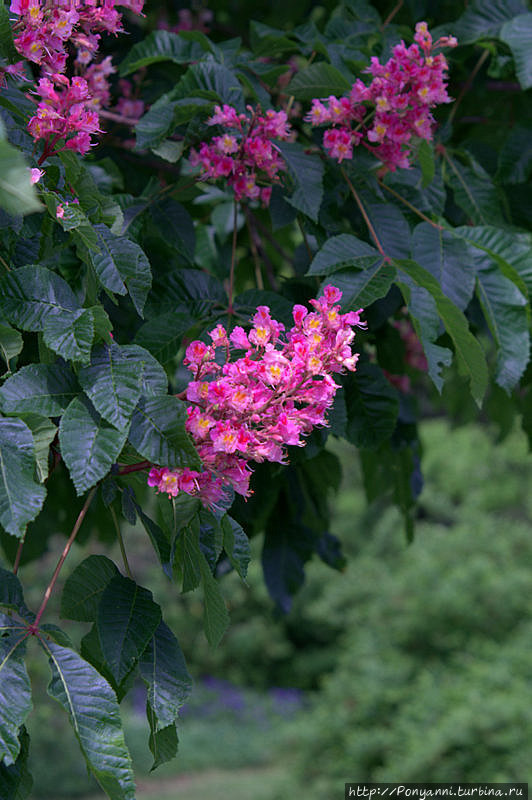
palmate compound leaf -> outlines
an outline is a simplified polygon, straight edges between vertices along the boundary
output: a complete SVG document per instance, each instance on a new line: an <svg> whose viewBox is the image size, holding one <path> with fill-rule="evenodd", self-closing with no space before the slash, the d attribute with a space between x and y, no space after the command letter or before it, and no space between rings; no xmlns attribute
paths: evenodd
<svg viewBox="0 0 532 800"><path fill-rule="evenodd" d="M444 295L439 284L432 274L415 262L409 259L398 259L393 263L403 272L418 286L424 288L432 295L439 315L443 321L446 329L453 342L459 371L468 377L471 393L476 402L480 406L486 390L488 381L488 371L485 356L480 344L470 331L468 323L462 312Z"/></svg>
<svg viewBox="0 0 532 800"><path fill-rule="evenodd" d="M119 685L138 661L161 622L161 608L153 601L151 592L139 586L132 580L117 574L109 581L102 594L98 610L97 626L102 652L107 667Z"/></svg>
<svg viewBox="0 0 532 800"><path fill-rule="evenodd" d="M24 661L25 650L26 630L20 627L14 628L14 620L0 613L0 759L7 766L14 764L20 752L19 729L24 723L32 707L31 698L31 687Z"/></svg>
<svg viewBox="0 0 532 800"><path fill-rule="evenodd" d="M62 416L59 428L59 439L62 457L67 466L78 495L82 494L105 476L115 462L125 443L127 436L127 430L120 431L111 425L96 412L87 398L77 397L69 405Z"/></svg>
<svg viewBox="0 0 532 800"><path fill-rule="evenodd" d="M22 536L28 523L34 520L42 507L46 494L45 488L34 481L35 465L35 448L32 433L26 424L19 419L9 418L0 418L0 523L7 532L15 536Z"/></svg>
<svg viewBox="0 0 532 800"><path fill-rule="evenodd" d="M52 677L48 690L49 694L59 702L67 712L84 756L91 771L111 800L135 800L135 787L131 761L124 737L116 696L108 682L87 662L72 649L41 638L41 644L49 656Z"/></svg>

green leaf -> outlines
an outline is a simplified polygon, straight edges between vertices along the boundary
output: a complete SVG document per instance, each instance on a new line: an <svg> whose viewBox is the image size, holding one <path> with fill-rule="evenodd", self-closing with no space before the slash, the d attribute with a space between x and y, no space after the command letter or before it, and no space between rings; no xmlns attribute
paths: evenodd
<svg viewBox="0 0 532 800"><path fill-rule="evenodd" d="M15 47L13 37L12 29L8 10L3 1L0 5L0 56L11 64L18 62L20 60L20 56Z"/></svg>
<svg viewBox="0 0 532 800"><path fill-rule="evenodd" d="M421 139L417 151L417 156L422 172L422 189L427 188L433 181L435 173L434 151L430 143L425 139Z"/></svg>
<svg viewBox="0 0 532 800"><path fill-rule="evenodd" d="M396 391L385 378L381 369L375 364L361 363L354 374L346 377L343 381L347 415L346 430L346 438L352 443L359 447L376 448L385 440L390 438L395 428L398 411L398 399Z"/></svg>
<svg viewBox="0 0 532 800"><path fill-rule="evenodd" d="M171 311L160 315L155 318L144 323L135 335L135 342L148 350L161 364L166 364L176 356L180 348L184 334L195 325L195 321L189 314Z"/></svg>
<svg viewBox="0 0 532 800"><path fill-rule="evenodd" d="M446 172L446 180L453 190L455 200L475 225L484 225L488 224L499 225L503 217L499 202L497 190L490 176L478 163L471 159L471 166L466 166L448 156L446 163L451 167Z"/></svg>
<svg viewBox="0 0 532 800"><path fill-rule="evenodd" d="M57 193L40 190L49 213L53 220L67 233L71 233L76 240L90 251L97 248L97 237L93 226L79 204L71 203L66 203ZM57 211L60 205L63 209L63 216L57 217Z"/></svg>
<svg viewBox="0 0 532 800"><path fill-rule="evenodd" d="M12 630L13 621L7 616L0 614L1 633L0 638L0 760L7 766L14 764L20 752L19 729L24 723L32 708L31 697L31 686L24 662L26 631L20 627Z"/></svg>
<svg viewBox="0 0 532 800"><path fill-rule="evenodd" d="M62 457L68 469L78 495L82 494L105 476L115 462L125 443L127 436L127 430L118 430L97 414L91 404L82 397L77 397L69 405L62 416L59 428L59 439Z"/></svg>
<svg viewBox="0 0 532 800"><path fill-rule="evenodd" d="M140 659L139 664L140 673L148 691L148 701L157 719L156 731L174 723L178 716L179 709L183 705L190 693L192 684L179 643L169 627L161 621Z"/></svg>
<svg viewBox="0 0 532 800"><path fill-rule="evenodd" d="M92 309L86 309L71 312L67 311L48 316L45 321L43 328L43 338L46 345L48 347L66 360L71 360L85 364L89 362L91 349L95 334L94 315Z"/></svg>
<svg viewBox="0 0 532 800"><path fill-rule="evenodd" d="M532 172L532 127L516 124L510 130L499 152L496 180L506 184L513 184L526 183Z"/></svg>
<svg viewBox="0 0 532 800"><path fill-rule="evenodd" d="M0 354L6 364L8 371L10 370L10 361L18 356L22 350L23 346L23 339L20 333L7 324L0 324Z"/></svg>
<svg viewBox="0 0 532 800"><path fill-rule="evenodd" d="M151 518L147 516L139 505L135 503L134 508L136 512L139 516L144 528L150 539L156 553L161 563L163 570L168 577L171 578L171 550L170 543L162 528L154 522Z"/></svg>
<svg viewBox="0 0 532 800"><path fill-rule="evenodd" d="M143 310L147 295L151 287L152 278L150 264L145 254L139 245L123 236L115 236L106 225L98 224L93 227L97 237L98 251L90 251L90 258L98 279L103 287L111 292L123 295L129 292L132 301L139 315L143 316Z"/></svg>
<svg viewBox="0 0 532 800"><path fill-rule="evenodd" d="M431 273L440 285L443 292L460 310L464 310L470 301L474 291L475 283L475 273L473 265L469 263L468 246L447 231L438 229L426 222L422 222L415 228L412 240L412 249L414 260Z"/></svg>
<svg viewBox="0 0 532 800"><path fill-rule="evenodd" d="M342 292L341 306L344 311L351 309L357 310L362 307L366 307L376 300L386 296L396 276L396 269L388 262L382 259L370 267L362 270L348 270L336 273L331 283ZM323 283L320 292L331 280L326 279Z"/></svg>
<svg viewBox="0 0 532 800"><path fill-rule="evenodd" d="M149 747L154 757L154 761L150 769L150 772L154 771L157 767L171 760L177 755L178 747L178 738L175 723L161 729L156 728L157 719L148 705L147 710L147 716L149 721L150 727Z"/></svg>
<svg viewBox="0 0 532 800"><path fill-rule="evenodd" d="M416 333L422 344L428 365L428 374L439 392L442 391L444 380L441 373L444 366L449 366L452 361L452 351L447 348L439 346L434 343L440 334L440 322L435 301L431 294L424 288L416 285L408 276L403 275L401 281L396 282L403 295Z"/></svg>
<svg viewBox="0 0 532 800"><path fill-rule="evenodd" d="M470 252L470 257L475 264L479 263L479 251L487 254L486 264L491 260L497 264L502 274L514 282L523 293L527 293L532 297L532 239L529 233L519 233L507 231L493 226L464 226L451 230L452 234L465 240L473 246Z"/></svg>
<svg viewBox="0 0 532 800"><path fill-rule="evenodd" d="M10 323L23 330L34 331L42 331L48 318L67 312L79 310L79 304L69 285L60 276L45 268L38 266L26 266L9 272L0 282L0 312L4 314Z"/></svg>
<svg viewBox="0 0 532 800"><path fill-rule="evenodd" d="M479 406L485 393L488 380L488 372L485 357L480 344L470 331L466 318L462 313L443 293L438 283L430 273L414 261L406 259L399 259L394 263L418 286L425 288L433 297L439 314L454 344L458 367L460 372L468 377L472 395Z"/></svg>
<svg viewBox="0 0 532 800"><path fill-rule="evenodd" d="M152 148L155 152L162 144L166 137L172 134L176 125L185 123L196 117L205 116L212 111L215 100L215 96L210 99L202 97L195 97L191 96L173 100L175 92L170 92L160 97L141 118L135 128L137 139L137 149Z"/></svg>
<svg viewBox="0 0 532 800"><path fill-rule="evenodd" d="M201 572L200 563L203 558L199 543L200 526L199 525L199 517L196 515L189 523L181 527L177 535L174 546L173 570L175 575L181 579L181 590L185 593L193 590L199 586L201 578Z"/></svg>
<svg viewBox="0 0 532 800"><path fill-rule="evenodd" d="M9 214L14 215L20 214L24 215L43 210L43 207L39 201L36 190L30 179L30 169L19 151L3 138L0 130L0 207Z"/></svg>
<svg viewBox="0 0 532 800"><path fill-rule="evenodd" d="M161 621L161 608L153 601L151 592L139 586L132 580L117 573L109 582L102 593L98 612L97 625L100 642L106 665L119 685L139 660Z"/></svg>
<svg viewBox="0 0 532 800"><path fill-rule="evenodd" d="M93 667L72 650L52 642L41 639L42 646L49 655L52 677L48 693L59 702L67 712L84 756L90 769L111 800L135 800L135 788L130 756L125 743L116 696L109 684Z"/></svg>
<svg viewBox="0 0 532 800"><path fill-rule="evenodd" d="M0 763L0 796L5 800L27 800L30 794L33 784L33 780L28 770L29 736L24 726L21 730L19 738L21 747L19 755L16 761L13 765L7 766L4 762Z"/></svg>
<svg viewBox="0 0 532 800"><path fill-rule="evenodd" d="M14 610L21 616L33 620L33 615L28 609L25 603L21 584L17 576L10 571L0 567L0 606Z"/></svg>
<svg viewBox="0 0 532 800"><path fill-rule="evenodd" d="M298 143L278 142L276 145L288 166L288 170L294 181L295 187L294 192L291 197L284 198L294 207L309 217L317 223L323 195L323 184L324 164L319 156L306 153L304 147Z"/></svg>
<svg viewBox="0 0 532 800"><path fill-rule="evenodd" d="M65 582L61 599L61 617L73 620L88 622L96 621L98 609L103 592L111 579L119 574L115 564L109 559L102 555L91 555L79 564L70 575Z"/></svg>
<svg viewBox="0 0 532 800"><path fill-rule="evenodd" d="M169 61L179 64L184 64L197 61L203 56L204 50L199 43L192 41L187 41L177 34L164 30L155 30L143 40L135 44L121 63L119 71L122 77L154 63Z"/></svg>
<svg viewBox="0 0 532 800"><path fill-rule="evenodd" d="M9 418L0 418L0 523L8 533L18 537L22 536L28 523L35 519L42 507L46 494L45 488L34 481L35 465L35 448L31 431L21 420Z"/></svg>
<svg viewBox="0 0 532 800"><path fill-rule="evenodd" d="M515 63L517 76L522 88L525 90L532 87L532 60L530 56L532 44L532 12L528 12L519 15L504 24L500 32L499 37L511 48Z"/></svg>
<svg viewBox="0 0 532 800"><path fill-rule="evenodd" d="M193 220L184 206L171 198L166 198L152 205L150 211L152 221L163 241L176 251L190 265L194 265L194 255L196 243L196 237Z"/></svg>
<svg viewBox="0 0 532 800"><path fill-rule="evenodd" d="M248 537L238 522L226 514L222 519L221 523L223 532L223 547L231 564L238 574L242 579L246 578L248 566L251 558L250 545Z"/></svg>
<svg viewBox="0 0 532 800"><path fill-rule="evenodd" d="M79 371L79 380L86 393L101 416L117 428L123 430L127 428L141 394L139 370L129 360L121 347L114 342L109 345L101 345L93 350L90 366L84 367Z"/></svg>
<svg viewBox="0 0 532 800"><path fill-rule="evenodd" d="M527 300L513 283L500 272L497 265L492 262L492 264L479 263L477 268L478 288L478 296L498 349L497 356L496 382L508 392L516 385L523 374L529 360L530 340L527 313Z"/></svg>
<svg viewBox="0 0 532 800"><path fill-rule="evenodd" d="M459 44L468 44L481 39L498 37L504 23L527 10L525 3L520 0L491 0L487 3L483 0L474 0L453 26L451 32L446 28L446 33L452 33L457 36Z"/></svg>
<svg viewBox="0 0 532 800"><path fill-rule="evenodd" d="M175 397L167 396L163 396L141 400L133 416L129 436L129 440L134 448L145 458L156 464L167 466L171 469L186 467L193 469L201 469L201 462L185 429L185 422L186 418L185 405Z"/></svg>
<svg viewBox="0 0 532 800"><path fill-rule="evenodd" d="M369 200L363 198L367 213L387 256L395 258L410 257L411 237L410 226L401 211L395 206L390 203L382 203Z"/></svg>
<svg viewBox="0 0 532 800"><path fill-rule="evenodd" d="M311 65L297 72L284 91L289 95L293 95L298 100L311 100L315 98L325 98L331 95L342 95L348 93L351 89L351 85L342 73L332 65L325 62L319 62Z"/></svg>
<svg viewBox="0 0 532 800"><path fill-rule="evenodd" d="M168 388L168 378L164 369L154 356L145 349L137 344L126 345L121 348L122 355L124 355L131 365L132 369L138 372L141 392L144 397L155 397L163 394L166 395Z"/></svg>
<svg viewBox="0 0 532 800"><path fill-rule="evenodd" d="M57 433L57 427L46 417L36 414L30 412L19 415L22 420L30 429L34 440L37 475L39 483L43 483L48 476L49 467L48 463L49 457L49 448Z"/></svg>
<svg viewBox="0 0 532 800"><path fill-rule="evenodd" d="M3 410L6 414L34 413L52 417L59 416L71 401L80 391L75 375L64 363L58 362L54 364L33 364L22 368L5 382L0 391L0 403Z"/></svg>
<svg viewBox="0 0 532 800"><path fill-rule="evenodd" d="M329 275L347 267L356 267L363 269L373 266L376 260L382 258L377 250L354 236L347 234L342 234L329 238L314 257L307 272L308 275Z"/></svg>
<svg viewBox="0 0 532 800"><path fill-rule="evenodd" d="M229 615L218 583L212 574L203 553L199 561L199 565L204 596L204 629L207 640L209 644L213 648L217 646L226 630L229 625Z"/></svg>

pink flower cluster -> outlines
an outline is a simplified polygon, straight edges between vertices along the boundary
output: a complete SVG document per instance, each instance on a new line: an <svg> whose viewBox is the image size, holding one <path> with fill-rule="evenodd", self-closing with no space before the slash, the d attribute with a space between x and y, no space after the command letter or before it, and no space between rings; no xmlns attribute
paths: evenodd
<svg viewBox="0 0 532 800"><path fill-rule="evenodd" d="M36 114L30 121L29 130L36 140L44 138L45 144L41 161L60 147L66 147L85 154L91 143L91 135L99 132L98 108L109 103L109 76L114 70L109 57L98 63L94 62L102 32L116 34L122 30L121 14L115 7L115 0L11 0L10 11L19 17L14 25L15 46L22 56L41 67L42 75L37 93L41 97ZM65 75L68 57L72 50L76 53L75 62L76 76L69 80ZM144 0L121 0L119 4L141 14Z"/></svg>
<svg viewBox="0 0 532 800"><path fill-rule="evenodd" d="M77 76L69 80L65 75L55 74L52 79L40 78L37 93L42 99L38 106L36 115L31 118L28 128L34 139L46 139L46 148L52 153L57 141L62 140L65 148L75 150L83 155L89 150L91 143L90 135L99 132L99 120L97 112L91 107L89 89L86 79Z"/></svg>
<svg viewBox="0 0 532 800"><path fill-rule="evenodd" d="M208 121L208 125L219 125L225 129L222 135L213 137L210 143L202 142L198 151L192 150L190 157L191 165L201 167L202 175L208 178L226 178L228 184L233 188L237 201L245 197L253 200L260 199L264 205L268 205L272 189L271 185L261 187L257 181L275 181L278 177L278 171L285 169L285 162L272 140L276 139L287 140L291 134L286 112L269 110L263 114L258 110L248 107L249 114L238 114L234 108L225 104L222 108L216 105L214 114Z"/></svg>
<svg viewBox="0 0 532 800"><path fill-rule="evenodd" d="M341 291L332 286L325 286L323 297L310 301L313 311L299 304L293 307L294 325L284 337L284 326L273 319L267 306L258 306L249 333L237 325L230 334L220 325L210 332L211 344L194 340L186 350L185 363L195 376L186 389L188 417L186 427L196 446L205 468L200 473L189 469L171 470L165 467L153 467L149 474L148 484L174 497L183 492L198 496L205 506L216 506L229 486L243 496L249 496L250 462L270 461L285 463L287 445L304 446L304 438L315 426L327 425L326 416L338 387L332 377L333 373L356 369L358 354L352 352L351 345L355 335L353 326L366 327L360 319L361 310L340 314ZM229 359L231 349L244 352L234 360ZM225 353L225 363L221 365L216 355L219 350Z"/></svg>
<svg viewBox="0 0 532 800"><path fill-rule="evenodd" d="M425 21L416 24L415 43L408 47L402 42L394 47L391 58L383 65L374 56L367 71L374 77L369 85L357 78L349 95L339 98L331 96L326 100L313 99L311 110L305 119L315 125L333 125L324 134L323 144L328 155L340 161L353 158L353 148L361 143L365 147L391 170L409 167L413 141L417 138L431 140L434 120L430 110L440 103L450 102L446 87L447 61L442 53L432 54L435 48L457 46L455 37L441 37L434 45Z"/></svg>

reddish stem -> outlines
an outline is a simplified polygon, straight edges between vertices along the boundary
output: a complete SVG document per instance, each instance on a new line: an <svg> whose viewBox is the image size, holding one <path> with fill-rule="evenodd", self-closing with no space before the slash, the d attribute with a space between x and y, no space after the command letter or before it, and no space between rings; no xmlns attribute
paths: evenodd
<svg viewBox="0 0 532 800"><path fill-rule="evenodd" d="M140 462L119 468L117 475L123 475L151 468L152 464L150 461L144 461Z"/></svg>
<svg viewBox="0 0 532 800"><path fill-rule="evenodd" d="M386 255L375 230L369 218L360 198L353 185L342 166L340 168L341 172L348 185L368 228L378 250L386 262L390 262L390 257Z"/></svg>
<svg viewBox="0 0 532 800"><path fill-rule="evenodd" d="M34 623L29 628L30 633L36 633L38 629L41 618L45 610L58 578L60 571L80 528L88 510L95 493L97 487L93 487L89 493L75 523L69 538L59 560L50 582L46 590L40 607L37 613Z"/></svg>

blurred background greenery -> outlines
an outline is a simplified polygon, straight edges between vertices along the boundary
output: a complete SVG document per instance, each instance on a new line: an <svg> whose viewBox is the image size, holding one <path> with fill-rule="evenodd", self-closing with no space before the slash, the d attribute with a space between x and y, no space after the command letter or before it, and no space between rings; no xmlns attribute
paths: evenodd
<svg viewBox="0 0 532 800"><path fill-rule="evenodd" d="M201 632L202 605L194 594L180 598L155 563L144 532L133 527L125 531L135 579L151 586L182 646L196 684L190 704L183 709L179 758L149 776L150 758L145 738L144 699L140 685L124 710L128 740L139 778L139 800L219 798L274 800L300 796L317 800L342 796L344 782L358 780L421 781L532 781L532 662L530 658L532 590L532 497L529 490L532 470L523 437L514 434L497 444L488 429L472 424L453 429L440 418L422 423L426 473L415 542L406 544L397 511L380 504L367 507L353 449L333 444L343 462L344 481L335 501L334 532L342 541L350 561L341 576L317 562L309 565L308 578L288 617L275 616L263 585L257 551L246 587L231 573L222 580L224 594L231 611L232 625L218 650L210 651ZM103 797L89 779L63 713L50 699L38 703L31 719L34 798ZM46 675L33 672L33 682L44 694ZM34 574L36 597L49 571ZM83 631L73 625L71 632L76 639Z"/></svg>

